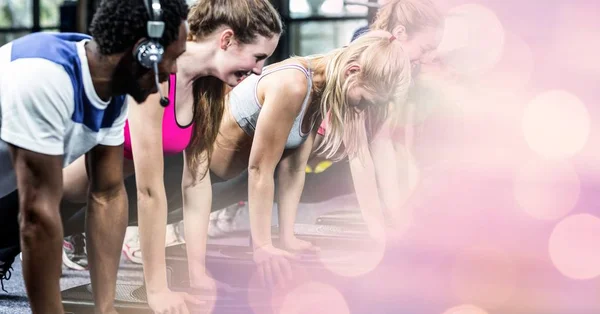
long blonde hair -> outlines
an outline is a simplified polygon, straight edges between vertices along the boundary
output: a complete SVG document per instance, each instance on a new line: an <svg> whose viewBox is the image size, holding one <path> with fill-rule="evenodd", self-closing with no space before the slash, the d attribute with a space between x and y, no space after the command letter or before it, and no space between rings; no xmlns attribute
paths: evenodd
<svg viewBox="0 0 600 314"><path fill-rule="evenodd" d="M388 0L378 11L375 20L370 27L371 30L381 30L393 32L394 28L401 25L405 27L406 33L409 37L415 33L421 31L426 28L439 28L444 26L444 16L431 0ZM393 106L390 113L391 125L394 128L403 127L407 125L411 119L415 109L411 110L410 106ZM369 120L369 124L376 126L378 124L373 124Z"/></svg>
<svg viewBox="0 0 600 314"><path fill-rule="evenodd" d="M444 19L442 14L431 0L389 0L378 11L375 20L369 29L374 30L384 30L390 32L396 27L400 25L404 26L409 36L427 27L437 28L443 25Z"/></svg>
<svg viewBox="0 0 600 314"><path fill-rule="evenodd" d="M269 0L247 0L241 1L219 0L198 0L190 9L188 17L189 29L188 41L202 40L223 25L230 27L233 31L235 40L243 44L252 43L259 35L269 38L281 34L283 29L281 18ZM202 77L193 82L194 119L194 132L186 153L188 165L196 180L199 164L207 159L209 165L213 149L213 145L217 137L225 106L225 95L228 87L221 81L214 77ZM202 178L206 174L208 169L202 169Z"/></svg>
<svg viewBox="0 0 600 314"><path fill-rule="evenodd" d="M319 110L321 118L329 120L323 140L317 148L316 153L332 160L340 160L346 156L354 156L358 150L358 132L364 131L364 114L369 114L370 123L381 124L387 116L389 104L394 102L395 106L402 106L406 100L411 79L411 70L410 61L402 49L399 42L393 38L390 33L382 31L372 31L354 41L347 46L333 51L318 59L327 61L325 68L325 83L322 89ZM360 113L348 105L348 91L355 86L360 86L384 99L383 103L368 107L365 112ZM354 64L360 65L360 72L346 76L347 70ZM344 149L340 149L343 143Z"/></svg>

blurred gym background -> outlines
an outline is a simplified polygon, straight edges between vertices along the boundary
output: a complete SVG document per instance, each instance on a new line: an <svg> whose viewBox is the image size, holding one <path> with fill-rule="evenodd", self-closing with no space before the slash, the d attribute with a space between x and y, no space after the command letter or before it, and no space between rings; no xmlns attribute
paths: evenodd
<svg viewBox="0 0 600 314"><path fill-rule="evenodd" d="M269 62L275 62L292 55L306 55L324 52L344 45L349 41L354 30L361 26L367 25L369 20L373 18L376 12L374 8L369 8L367 4L369 0L348 1L338 0L272 0L284 20L286 27L286 32L280 43L276 52ZM32 32L45 31L78 32L86 33L96 7L101 0L0 0L0 45ZM191 4L195 0L187 0Z"/></svg>

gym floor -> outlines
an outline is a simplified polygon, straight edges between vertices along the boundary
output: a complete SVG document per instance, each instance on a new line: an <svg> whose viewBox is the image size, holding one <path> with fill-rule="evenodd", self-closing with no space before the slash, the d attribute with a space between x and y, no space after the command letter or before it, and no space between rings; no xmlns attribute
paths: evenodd
<svg viewBox="0 0 600 314"><path fill-rule="evenodd" d="M596 297L600 287L600 269L596 252L597 244L600 239L600 219L597 219L600 190L600 172L579 172L577 202L568 214L562 213L565 218L550 219L535 219L517 205L513 178L505 174L476 175L462 169L424 176L414 195L415 210L411 228L399 241L397 249L393 250L382 264L357 284L345 286L350 291L340 300L347 302L353 313L458 313L460 307L475 305L476 309L459 313L495 314L505 313L526 314L600 313L600 299ZM13 278L4 284L10 293L0 292L0 313L30 313L23 284L20 260L14 263ZM351 196L313 205L300 204L297 223L314 223L317 217L332 210L356 210ZM122 261L118 282L140 284L142 280L141 266ZM88 272L65 270L61 283L62 290L90 282ZM248 213L246 208L236 219L239 229L248 229ZM555 192L566 190L562 185L552 187ZM272 223L278 222L274 211Z"/></svg>
<svg viewBox="0 0 600 314"><path fill-rule="evenodd" d="M13 265L12 277L9 281L5 281L5 288L10 293L0 292L0 314L12 314L31 313L26 296L26 292L22 274L21 262L18 258ZM352 197L341 197L319 204L301 204L298 210L298 223L314 223L319 216L333 208L340 210L347 210L352 208ZM137 284L142 284L143 280L142 266L129 262L122 258L118 276L118 282L122 283ZM63 266L63 275L60 282L61 290L65 290L74 287L89 283L90 280L88 271L77 271L71 270ZM249 224L247 208L245 208L236 218L236 223L239 229L245 230L249 228ZM275 225L277 221L276 211L274 209L272 221Z"/></svg>
<svg viewBox="0 0 600 314"><path fill-rule="evenodd" d="M22 265L20 260L16 260L13 266L12 279L5 282L5 288L9 293L0 292L0 314L18 314L31 313L26 295L25 285L22 276ZM124 283L130 283L141 284L143 279L142 270L142 266L131 263L122 258L118 276L118 281ZM61 288L63 290L82 285L90 282L89 273L86 271L79 271L71 270L63 266L63 275L60 282Z"/></svg>

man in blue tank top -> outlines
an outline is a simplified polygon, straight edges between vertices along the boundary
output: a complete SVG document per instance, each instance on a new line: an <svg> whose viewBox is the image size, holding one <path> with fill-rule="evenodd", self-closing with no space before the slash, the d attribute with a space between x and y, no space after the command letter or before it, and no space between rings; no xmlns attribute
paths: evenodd
<svg viewBox="0 0 600 314"><path fill-rule="evenodd" d="M127 222L127 199L122 178L123 132L127 111L126 94L141 103L158 88L155 80L164 81L176 70L176 58L185 51L187 7L185 0L103 0L91 23L91 37L81 34L34 33L0 47L0 223L7 222L13 225L19 213L20 234L23 256L23 274L32 313L63 313L59 284L63 235L59 207L63 193L62 168L85 154L90 184L86 228L90 272L97 313L114 313L115 284L123 238ZM15 232L0 225L0 281L10 278L10 267L19 249L4 244L15 243L10 237Z"/></svg>

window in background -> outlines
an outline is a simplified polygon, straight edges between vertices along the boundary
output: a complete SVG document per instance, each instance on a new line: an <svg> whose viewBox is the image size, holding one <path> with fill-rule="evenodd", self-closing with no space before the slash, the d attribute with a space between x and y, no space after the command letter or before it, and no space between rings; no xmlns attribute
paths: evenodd
<svg viewBox="0 0 600 314"><path fill-rule="evenodd" d="M314 15L337 16L347 14L355 15L364 14L366 15L368 9L364 6L350 5L344 5L344 0L290 0L289 4L290 6L290 14L293 16L305 16L310 14ZM352 0L355 2L368 2L368 0Z"/></svg>
<svg viewBox="0 0 600 314"><path fill-rule="evenodd" d="M0 31L0 45L3 45L8 42L23 36L29 33L29 31L23 29L31 28L33 26L32 5L32 0L0 0L0 30L4 29L4 31ZM15 30L9 30L11 29L17 29Z"/></svg>
<svg viewBox="0 0 600 314"><path fill-rule="evenodd" d="M0 28L30 28L33 26L32 5L32 0L0 0Z"/></svg>
<svg viewBox="0 0 600 314"><path fill-rule="evenodd" d="M292 54L302 56L306 56L314 54L324 53L334 49L342 47L350 42L353 32L359 27L367 25L367 19L363 20L338 21L332 22L314 22L296 23L289 25L289 34L292 39L290 48Z"/></svg>
<svg viewBox="0 0 600 314"><path fill-rule="evenodd" d="M40 27L56 27L60 25L60 7L65 0L41 0L40 3L41 6L40 11Z"/></svg>
<svg viewBox="0 0 600 314"><path fill-rule="evenodd" d="M307 1L308 0L290 0L289 2L289 6L290 14L293 15L305 15L309 13L310 13L310 6Z"/></svg>
<svg viewBox="0 0 600 314"><path fill-rule="evenodd" d="M11 27L12 23L12 16L6 4L2 2L1 1L3 0L0 0L0 24L0 28L6 28Z"/></svg>
<svg viewBox="0 0 600 314"><path fill-rule="evenodd" d="M345 9L348 13L357 15L362 14L366 15L368 13L368 9L366 6L360 5L350 5L346 4ZM366 0L351 0L351 2L367 3L370 1Z"/></svg>
<svg viewBox="0 0 600 314"><path fill-rule="evenodd" d="M314 3L313 10L316 8L320 14L327 15L342 15L348 13L345 9L344 5L343 0L325 0L327 1L319 0L307 0Z"/></svg>
<svg viewBox="0 0 600 314"><path fill-rule="evenodd" d="M37 12L34 12L34 0L0 0L0 45L4 44L30 33L34 30L34 21L40 25L35 25L35 29L39 30L38 26L44 31L54 32L59 31L60 21L60 6L66 1L72 1L76 2L76 0L41 0L36 2L39 6Z"/></svg>

